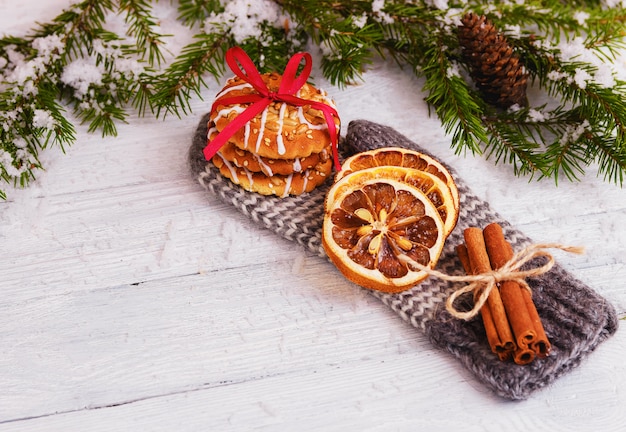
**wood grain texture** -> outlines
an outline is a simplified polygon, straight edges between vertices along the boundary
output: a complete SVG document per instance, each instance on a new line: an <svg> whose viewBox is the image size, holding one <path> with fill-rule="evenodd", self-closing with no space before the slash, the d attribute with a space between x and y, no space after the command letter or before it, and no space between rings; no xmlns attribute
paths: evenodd
<svg viewBox="0 0 626 432"><path fill-rule="evenodd" d="M206 101L193 100L194 114L180 119L131 118L116 138L102 138L79 128L79 141L63 155L59 149L49 149L41 156L47 169L28 190L9 190L9 200L0 204L0 431L137 430L155 431L244 430L405 431L621 430L626 422L626 362L626 337L621 329L576 369L522 403L505 402L492 395L453 359L432 347L424 335L407 324L374 297L346 281L331 264L260 228L228 206L212 199L189 177L185 156L197 122L221 84L209 81L211 87L202 93ZM556 253L559 262L613 303L621 317L626 316L626 228L626 191L589 175L579 183L530 182L513 176L509 168L478 157L455 156L437 120L429 117L417 79L391 65L377 62L364 74L365 84L342 89L332 87L316 72L315 81L336 99L344 126L357 117L388 124L424 145L455 168L474 191L533 239L586 246L587 254L582 257ZM48 19L71 1L53 0L42 6L33 0L0 0L0 29L25 32L33 21Z"/></svg>

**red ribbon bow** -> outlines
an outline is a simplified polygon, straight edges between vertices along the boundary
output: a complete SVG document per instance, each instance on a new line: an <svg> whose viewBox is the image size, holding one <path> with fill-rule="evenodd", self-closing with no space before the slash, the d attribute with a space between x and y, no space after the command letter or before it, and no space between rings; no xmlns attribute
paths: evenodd
<svg viewBox="0 0 626 432"><path fill-rule="evenodd" d="M312 60L309 53L300 52L291 57L285 68L278 92L271 92L266 85L251 59L241 47L233 47L226 52L225 59L231 70L240 78L251 85L258 93L229 97L222 97L214 101L212 111L219 105L251 104L231 121L214 139L209 141L203 151L206 160L210 160L235 132L241 128L274 101L284 102L296 106L309 105L313 108L320 110L324 114L331 140L334 163L337 170L341 170L338 155L338 132L333 118L338 116L337 111L332 107L321 102L308 100L300 98L295 95L307 81L312 68ZM297 70L303 58L305 62L303 70L297 76Z"/></svg>

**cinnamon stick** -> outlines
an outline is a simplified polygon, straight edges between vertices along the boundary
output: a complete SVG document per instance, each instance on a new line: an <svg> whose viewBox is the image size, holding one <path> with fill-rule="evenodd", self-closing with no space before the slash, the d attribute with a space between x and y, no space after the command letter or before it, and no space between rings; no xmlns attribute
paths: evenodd
<svg viewBox="0 0 626 432"><path fill-rule="evenodd" d="M524 289L522 292L530 316L533 322L534 327L537 334L535 341L530 346L536 353L538 357L543 358L547 357L551 350L551 345L547 336L544 328L531 295L529 291Z"/></svg>
<svg viewBox="0 0 626 432"><path fill-rule="evenodd" d="M514 338L510 328L504 307L498 289L492 289L485 304L490 312L495 330L491 336L495 338L495 333L499 339L499 343L495 344L496 353L507 352L512 352L515 347ZM470 270L470 274L479 274L491 271L491 265L487 254L482 229L471 227L464 230L464 237L469 259Z"/></svg>
<svg viewBox="0 0 626 432"><path fill-rule="evenodd" d="M522 289L518 283L513 281L504 281L500 283L500 293L517 345L521 347L526 347L536 340L537 334L529 314L525 299L522 294ZM493 223L484 228L483 233L487 250L490 260L493 269L499 269L509 261L513 255L513 251L511 246L505 239L501 226L497 223Z"/></svg>
<svg viewBox="0 0 626 432"><path fill-rule="evenodd" d="M511 350L505 350L499 337L495 326L489 305L486 303L480 310L488 342L491 349L501 360L508 360L511 354ZM468 275L473 274L467 249L465 245L462 244L457 246L456 251L463 267Z"/></svg>
<svg viewBox="0 0 626 432"><path fill-rule="evenodd" d="M535 359L536 355L535 351L528 347L524 346L522 347L518 347L515 351L513 355L513 359L516 364L521 365L525 365L531 363Z"/></svg>
<svg viewBox="0 0 626 432"><path fill-rule="evenodd" d="M543 357L547 356L550 350L550 345L530 293L516 282L512 281L505 281L500 284L500 294L510 322L518 347L529 347L537 356ZM498 269L508 262L513 256L513 249L504 236L502 228L497 222L486 226L483 232L489 257L493 268Z"/></svg>

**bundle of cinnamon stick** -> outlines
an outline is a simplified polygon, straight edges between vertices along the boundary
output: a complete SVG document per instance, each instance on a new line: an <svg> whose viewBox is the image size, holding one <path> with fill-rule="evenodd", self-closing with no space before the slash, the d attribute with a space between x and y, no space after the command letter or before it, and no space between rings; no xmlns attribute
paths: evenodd
<svg viewBox="0 0 626 432"><path fill-rule="evenodd" d="M511 359L517 364L524 365L530 363L537 357L542 358L549 354L551 347L536 309L530 292L515 281L504 281L499 283L497 288L492 289L485 303L480 311L491 350L503 361ZM499 269L507 263L513 256L512 246L505 239L501 225L493 222L482 230L474 227L467 228L464 232L465 243L458 246L456 251L467 274L476 275ZM474 293L475 300L480 293Z"/></svg>

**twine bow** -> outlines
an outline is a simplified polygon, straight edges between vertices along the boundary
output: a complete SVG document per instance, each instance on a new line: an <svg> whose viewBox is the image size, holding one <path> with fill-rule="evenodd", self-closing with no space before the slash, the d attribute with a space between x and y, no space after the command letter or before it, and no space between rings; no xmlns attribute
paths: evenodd
<svg viewBox="0 0 626 432"><path fill-rule="evenodd" d="M225 59L231 70L240 78L251 85L258 93L230 97L226 96L215 100L212 106L212 111L219 105L250 104L247 108L233 119L213 140L209 141L203 151L206 160L210 160L235 132L240 129L273 102L277 101L286 103L296 106L310 105L312 108L320 110L324 115L331 141L334 164L337 171L341 170L338 154L338 132L334 120L338 115L334 108L321 102L308 100L297 97L296 95L306 82L312 69L312 60L309 53L301 52L291 57L284 70L281 83L277 92L270 91L251 59L241 47L233 47L226 52ZM299 75L298 69L303 59L305 64Z"/></svg>
<svg viewBox="0 0 626 432"><path fill-rule="evenodd" d="M583 248L551 243L532 244L517 253L499 269L476 275L452 276L426 267L411 260L412 265L434 277L451 282L467 282L467 285L453 292L446 301L446 308L451 315L460 319L468 320L477 315L487 300L492 290L497 287L498 283L505 281L515 281L524 289L531 290L525 278L539 276L549 271L555 265L555 258L545 249L559 249L570 253L583 254ZM469 292L474 293L474 305L470 311L461 311L454 306L455 300L462 295ZM524 265L534 258L542 256L548 258L547 262L540 266L524 270L520 270Z"/></svg>

